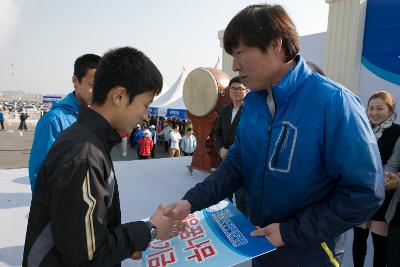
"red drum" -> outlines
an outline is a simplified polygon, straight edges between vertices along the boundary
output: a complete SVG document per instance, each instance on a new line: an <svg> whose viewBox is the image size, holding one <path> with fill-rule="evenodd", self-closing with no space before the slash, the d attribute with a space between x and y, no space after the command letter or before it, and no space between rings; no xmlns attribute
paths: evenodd
<svg viewBox="0 0 400 267"><path fill-rule="evenodd" d="M215 122L217 118L217 114L222 106L231 102L229 92L225 93L225 89L228 85L230 80L230 76L220 70L209 68L197 68L189 73L183 85L183 99L188 111L188 116L192 121L194 133L197 138L197 148L192 159L191 168L193 168L205 171L209 171L217 166L217 154L214 147L212 131Z"/></svg>
<svg viewBox="0 0 400 267"><path fill-rule="evenodd" d="M183 85L183 100L189 112L196 116L201 117L206 115L213 111L219 112L223 105L231 102L228 91L225 95L224 89L228 86L230 80L230 76L220 70L209 68L197 68L189 73Z"/></svg>

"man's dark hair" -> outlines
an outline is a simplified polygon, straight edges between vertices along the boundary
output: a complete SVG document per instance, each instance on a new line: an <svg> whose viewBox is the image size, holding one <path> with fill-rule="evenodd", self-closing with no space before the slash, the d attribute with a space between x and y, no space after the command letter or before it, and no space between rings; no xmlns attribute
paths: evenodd
<svg viewBox="0 0 400 267"><path fill-rule="evenodd" d="M87 73L88 69L96 69L98 65L101 58L100 56L93 54L85 54L76 59L74 65L74 74L77 78L80 83L82 79Z"/></svg>
<svg viewBox="0 0 400 267"><path fill-rule="evenodd" d="M250 5L238 13L229 23L224 33L224 48L231 56L234 48L238 48L240 39L244 45L252 47L257 47L265 52L273 40L282 39L282 45L285 51L286 59L285 57L286 62L291 60L299 53L299 37L295 26L285 9L279 5L273 5L265 4L263 5Z"/></svg>
<svg viewBox="0 0 400 267"><path fill-rule="evenodd" d="M229 87L234 83L242 83L243 85L242 79L238 76L236 76L230 80L228 87Z"/></svg>
<svg viewBox="0 0 400 267"><path fill-rule="evenodd" d="M161 73L149 58L140 51L131 47L124 47L120 48L112 49L105 53L100 62L97 69L94 80L93 93L93 103L104 104L109 91L118 86L124 87L129 95L130 101L131 102L135 96L148 91L154 91L155 95L159 94L163 85L163 79Z"/></svg>

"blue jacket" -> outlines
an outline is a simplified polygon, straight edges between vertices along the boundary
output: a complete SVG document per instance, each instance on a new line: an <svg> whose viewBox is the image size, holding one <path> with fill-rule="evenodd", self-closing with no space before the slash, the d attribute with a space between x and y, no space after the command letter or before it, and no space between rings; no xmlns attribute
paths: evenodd
<svg viewBox="0 0 400 267"><path fill-rule="evenodd" d="M73 92L71 92L63 99L54 103L50 111L45 114L38 122L36 126L32 147L29 160L29 175L32 192L34 191L36 181L36 177L43 161L52 145L62 132L76 121L80 104L80 103Z"/></svg>
<svg viewBox="0 0 400 267"><path fill-rule="evenodd" d="M378 208L384 197L383 178L383 171L378 147L362 105L357 96L342 86L310 70L303 59L298 55L297 63L272 90L276 109L274 118L270 114L267 104L267 91L253 91L246 96L234 144L230 148L227 156L218 169L203 182L197 185L184 196L192 205L192 210L198 210L211 205L230 195L243 185L247 194L249 217L254 224L263 227L276 222L280 223L280 232L286 248L291 248L291 253L287 253L285 257L287 261L278 266L291 266L303 249L315 247L315 251L322 251L320 243L333 241L346 231L366 221Z"/></svg>
<svg viewBox="0 0 400 267"><path fill-rule="evenodd" d="M134 140L138 145L139 143L139 141L141 137L142 137L144 133L143 130L139 129L135 132L134 136Z"/></svg>

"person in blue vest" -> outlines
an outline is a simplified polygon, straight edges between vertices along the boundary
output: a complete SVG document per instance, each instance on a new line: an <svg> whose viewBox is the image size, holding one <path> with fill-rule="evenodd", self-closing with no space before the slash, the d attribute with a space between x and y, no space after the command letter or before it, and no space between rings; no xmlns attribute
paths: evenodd
<svg viewBox="0 0 400 267"><path fill-rule="evenodd" d="M140 159L140 148L139 144L140 140L144 133L140 124L137 124L135 134L134 132L133 138L135 145L137 154L137 158Z"/></svg>
<svg viewBox="0 0 400 267"><path fill-rule="evenodd" d="M0 123L1 129L3 132L4 128L4 116L3 109L0 105Z"/></svg>
<svg viewBox="0 0 400 267"><path fill-rule="evenodd" d="M233 58L233 70L238 72L242 81L250 90L245 99L235 139L225 158L213 173L186 193L181 200L164 208L163 214L175 219L183 219L190 213L216 204L243 186L247 197L247 208L249 219L258 227L249 234L267 239L278 249L254 259L253 266L294 267L305 267L340 266L343 259L345 242L345 232L362 223L373 215L382 203L384 196L383 169L376 140L365 114L365 110L357 96L343 86L311 70L299 54L299 37L293 22L282 5L250 5L237 14L229 23L224 33L224 48Z"/></svg>
<svg viewBox="0 0 400 267"><path fill-rule="evenodd" d="M92 92L94 76L98 64L101 58L100 56L93 54L85 54L76 59L74 66L74 71L72 79L75 90L67 95L64 99L53 103L51 110L44 115L37 123L29 160L29 176L32 192L35 190L36 178L45 157L51 146L64 130L74 123L77 119L80 104L88 106L92 100Z"/></svg>

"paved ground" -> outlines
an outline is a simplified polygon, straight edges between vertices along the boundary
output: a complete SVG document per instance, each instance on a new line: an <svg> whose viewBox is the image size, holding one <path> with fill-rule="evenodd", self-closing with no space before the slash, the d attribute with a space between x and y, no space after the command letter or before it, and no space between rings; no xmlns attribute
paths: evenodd
<svg viewBox="0 0 400 267"><path fill-rule="evenodd" d="M28 167L28 161L34 133L34 127L32 124L28 124L28 131L20 132L17 129L19 124L15 123L10 124L12 125L6 124L5 127L5 131L0 131L0 169L10 169Z"/></svg>
<svg viewBox="0 0 400 267"><path fill-rule="evenodd" d="M5 131L0 131L0 169L8 169L23 168L28 167L28 162L34 134L35 126L33 123L28 123L28 131L19 132L17 129L18 127L18 123L14 122L13 123L5 125ZM126 157L122 157L120 147L118 146L115 147L112 152L112 157L114 161L121 161L137 159L136 151L130 148L128 143L128 154ZM156 152L156 158L161 158L168 157L168 154L163 152L163 146L162 144L157 147Z"/></svg>

